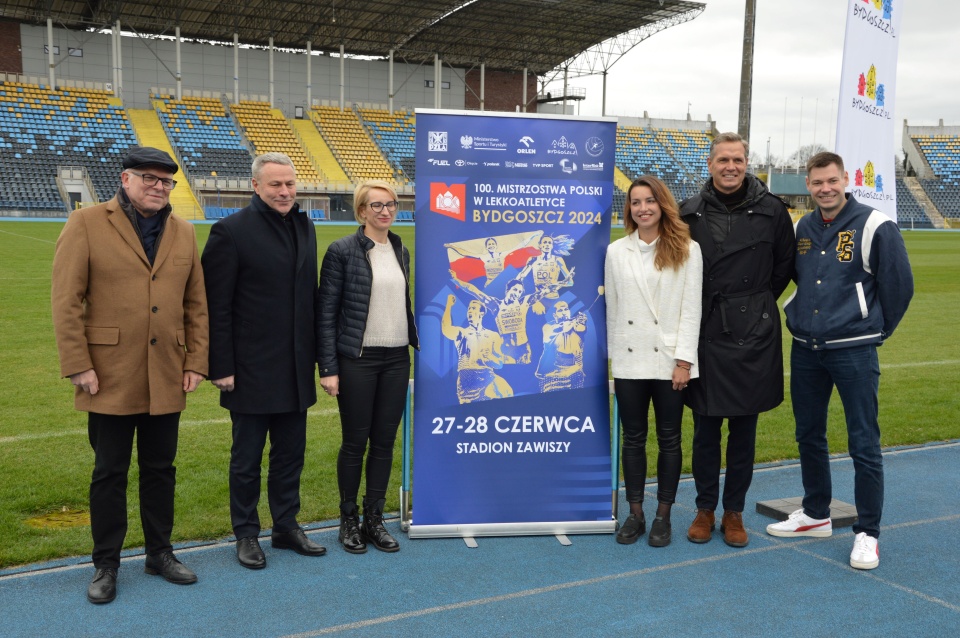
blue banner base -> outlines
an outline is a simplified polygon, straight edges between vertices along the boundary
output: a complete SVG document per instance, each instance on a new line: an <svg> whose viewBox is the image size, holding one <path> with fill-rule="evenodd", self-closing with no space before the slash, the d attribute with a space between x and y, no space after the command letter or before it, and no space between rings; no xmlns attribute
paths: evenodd
<svg viewBox="0 0 960 638"><path fill-rule="evenodd" d="M616 533L617 522L612 519L608 521L535 522L509 523L458 524L452 525L417 525L412 522L407 530L409 538L466 538L499 536L556 535Z"/></svg>

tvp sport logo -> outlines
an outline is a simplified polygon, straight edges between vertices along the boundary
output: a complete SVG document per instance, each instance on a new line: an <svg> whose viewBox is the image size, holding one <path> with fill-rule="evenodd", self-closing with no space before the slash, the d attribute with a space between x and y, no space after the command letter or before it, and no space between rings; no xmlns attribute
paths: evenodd
<svg viewBox="0 0 960 638"><path fill-rule="evenodd" d="M465 220L466 184L457 184L449 185L437 182L430 182L430 211L464 222Z"/></svg>
<svg viewBox="0 0 960 638"><path fill-rule="evenodd" d="M858 167L854 175L854 185L857 187L872 189L877 193L883 193L884 187L884 181L882 175L875 172L875 168L872 162L868 160L866 164L862 169Z"/></svg>

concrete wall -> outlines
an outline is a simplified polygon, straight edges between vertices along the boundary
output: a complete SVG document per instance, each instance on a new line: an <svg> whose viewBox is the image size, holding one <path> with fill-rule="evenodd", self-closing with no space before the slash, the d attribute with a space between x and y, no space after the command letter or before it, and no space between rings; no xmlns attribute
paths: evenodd
<svg viewBox="0 0 960 638"><path fill-rule="evenodd" d="M151 87L176 87L176 42L168 40L147 40L136 37L122 37L122 96L128 108L150 108L149 94ZM111 35L54 29L54 44L59 47L59 55L55 56L57 78L112 84ZM233 71L233 47L183 42L181 46L182 87L186 90L207 91L232 99L234 90ZM296 106L306 106L306 54L274 51L274 105L292 118ZM345 102L388 103L388 62L346 58L345 63ZM434 90L426 86L426 80L434 80L434 66L417 66L394 63L395 108L434 107ZM269 95L269 55L267 50L241 48L239 52L239 90L242 95ZM46 28L19 24L23 74L47 79ZM340 96L340 58L314 54L311 61L312 99L338 101ZM464 81L448 68L443 68L442 80L450 83L451 89L442 89L441 108L464 109ZM69 49L82 49L82 57L69 55Z"/></svg>

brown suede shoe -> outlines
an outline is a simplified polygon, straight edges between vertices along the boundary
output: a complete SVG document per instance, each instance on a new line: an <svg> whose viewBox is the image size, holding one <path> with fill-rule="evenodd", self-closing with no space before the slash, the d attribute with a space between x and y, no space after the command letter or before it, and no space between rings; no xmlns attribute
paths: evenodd
<svg viewBox="0 0 960 638"><path fill-rule="evenodd" d="M698 509L696 517L688 530L687 537L689 541L696 543L705 543L710 541L712 533L715 528L715 516L713 511L704 509Z"/></svg>
<svg viewBox="0 0 960 638"><path fill-rule="evenodd" d="M747 533L743 525L741 512L725 511L722 518L721 525L721 531L724 535L724 542L728 545L734 547L743 547L747 546L749 541Z"/></svg>

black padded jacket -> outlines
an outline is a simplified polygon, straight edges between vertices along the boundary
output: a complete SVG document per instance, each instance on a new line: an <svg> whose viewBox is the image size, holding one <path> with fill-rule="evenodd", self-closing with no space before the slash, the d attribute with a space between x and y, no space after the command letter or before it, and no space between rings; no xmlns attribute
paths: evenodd
<svg viewBox="0 0 960 638"><path fill-rule="evenodd" d="M339 375L338 355L353 358L361 357L363 338L367 322L373 275L368 253L374 246L374 242L364 235L364 226L360 226L355 234L344 237L332 243L323 258L320 276L319 329L320 338L319 355L320 377ZM406 309L409 342L412 347L419 349L419 342L410 297L410 255L398 235L388 231L388 237L406 278Z"/></svg>

